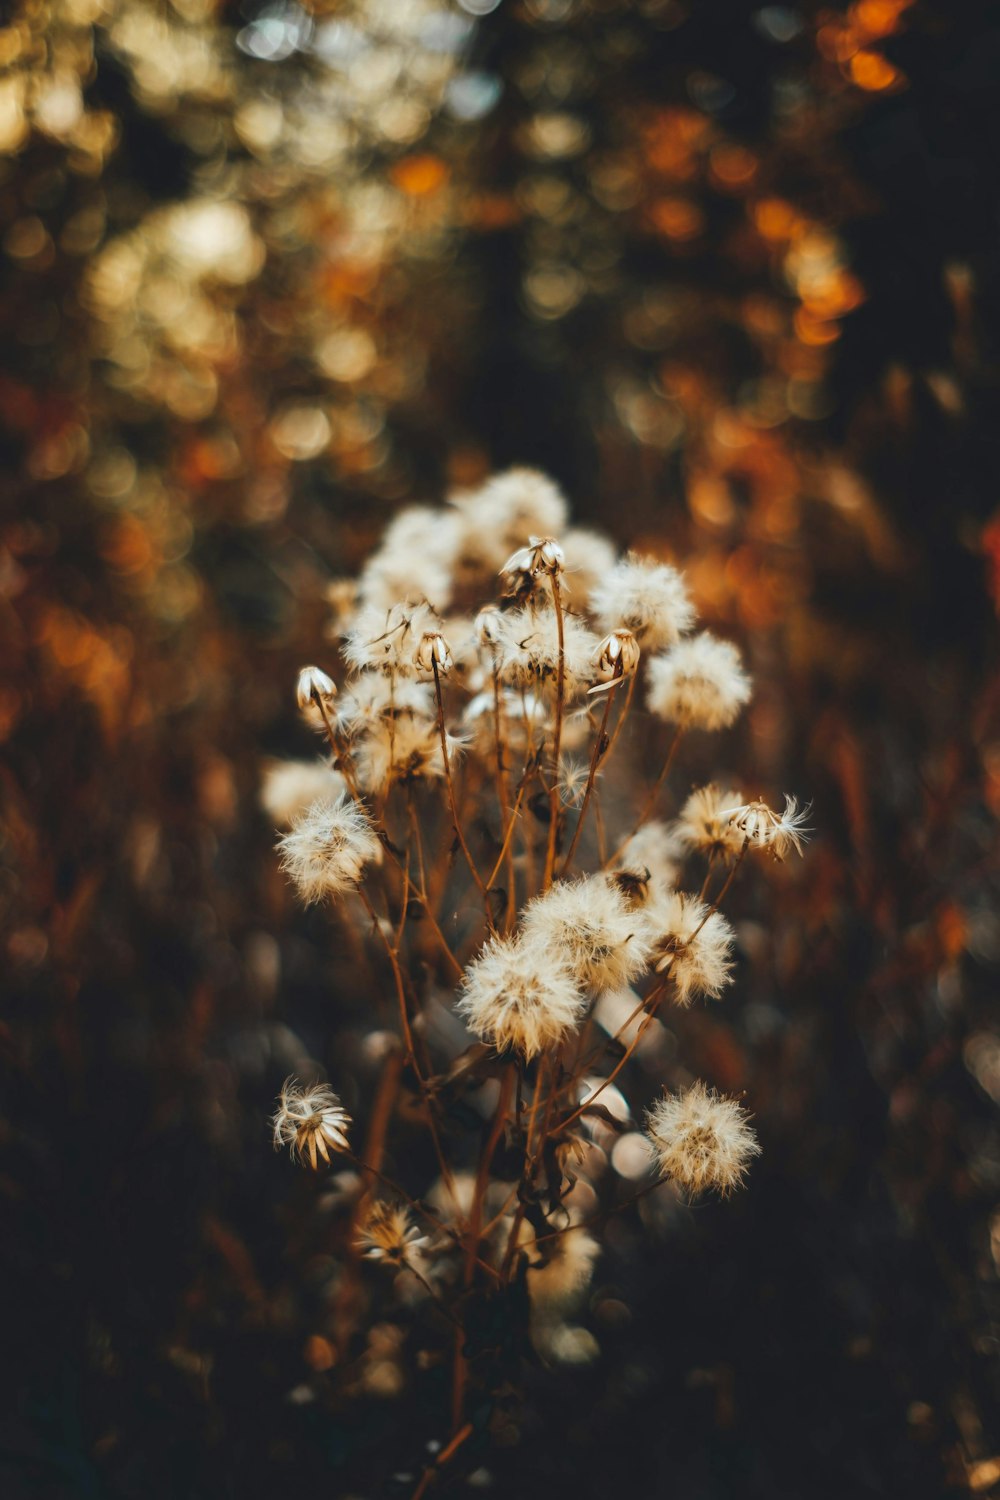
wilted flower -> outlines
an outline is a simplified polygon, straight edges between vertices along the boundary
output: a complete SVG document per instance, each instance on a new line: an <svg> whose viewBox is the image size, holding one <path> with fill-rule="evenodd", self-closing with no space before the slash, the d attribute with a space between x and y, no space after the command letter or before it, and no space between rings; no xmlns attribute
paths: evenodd
<svg viewBox="0 0 1000 1500"><path fill-rule="evenodd" d="M699 1081L682 1093L662 1097L647 1113L646 1128L659 1172L694 1194L712 1186L725 1195L741 1183L750 1160L760 1149L745 1112L737 1101L720 1095Z"/></svg>
<svg viewBox="0 0 1000 1500"><path fill-rule="evenodd" d="M360 883L365 866L381 858L381 847L365 811L350 798L343 795L333 800L321 797L293 822L291 829L278 843L282 858L282 866L307 904L343 894Z"/></svg>
<svg viewBox="0 0 1000 1500"><path fill-rule="evenodd" d="M647 701L651 712L668 722L681 726L715 730L729 726L750 696L750 682L742 668L738 651L731 643L704 632L690 639L680 642L664 655L656 657L650 662Z"/></svg>
<svg viewBox="0 0 1000 1500"><path fill-rule="evenodd" d="M617 629L608 634L595 651L592 659L600 682L589 690L590 694L608 691L617 683L634 674L638 667L640 656L640 648L633 633L626 629Z"/></svg>
<svg viewBox="0 0 1000 1500"><path fill-rule="evenodd" d="M414 655L414 661L418 671L429 676L433 675L436 669L439 675L446 675L453 667L453 657L448 642L440 632L427 632L422 637Z"/></svg>
<svg viewBox="0 0 1000 1500"><path fill-rule="evenodd" d="M505 937L490 939L466 972L457 1009L475 1034L501 1051L511 1047L529 1060L547 1047L556 1045L580 1022L585 1006L584 999L562 957L546 950L540 943Z"/></svg>
<svg viewBox="0 0 1000 1500"><path fill-rule="evenodd" d="M520 548L511 555L500 571L502 575L514 576L518 574L525 573L533 576L542 573L560 573L564 565L564 555L561 546L554 537L541 537L531 536L528 545Z"/></svg>
<svg viewBox="0 0 1000 1500"><path fill-rule="evenodd" d="M779 862L793 849L800 855L809 830L803 825L810 812L809 805L799 810L796 799L786 795L784 810L780 816L761 800L744 805L729 807L728 813L741 844L745 840L748 847L768 850Z"/></svg>
<svg viewBox="0 0 1000 1500"><path fill-rule="evenodd" d="M402 1267L417 1252L429 1243L429 1239L421 1234L405 1206L378 1201L373 1203L358 1236L357 1246L367 1258L395 1267Z"/></svg>
<svg viewBox="0 0 1000 1500"><path fill-rule="evenodd" d="M302 1086L293 1078L288 1078L282 1088L278 1108L272 1119L275 1150L290 1145L293 1159L304 1161L308 1158L314 1170L319 1166L318 1158L329 1164L329 1151L349 1151L347 1132L352 1121L338 1096L324 1084Z"/></svg>
<svg viewBox="0 0 1000 1500"><path fill-rule="evenodd" d="M360 608L346 631L342 653L348 665L358 670L373 669L401 676L412 676L416 669L414 658L416 647L425 633L433 633L438 621L433 609L424 601L413 603L403 601L384 609L377 606L365 606Z"/></svg>

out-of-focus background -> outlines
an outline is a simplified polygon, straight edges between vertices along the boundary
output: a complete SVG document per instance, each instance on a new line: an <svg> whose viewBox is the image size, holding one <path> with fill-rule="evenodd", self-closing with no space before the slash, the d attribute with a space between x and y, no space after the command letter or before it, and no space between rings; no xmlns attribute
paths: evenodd
<svg viewBox="0 0 1000 1500"><path fill-rule="evenodd" d="M1000 20L994 5L933 0L778 5L699 0L25 0L0 27L2 769L3 1018L0 1027L0 1493L124 1500L410 1493L438 1417L418 1380L376 1377L345 1402L324 1335L331 1272L321 1239L295 1241L304 1178L271 1152L266 1120L280 1079L308 1052L338 1077L328 922L298 910L278 871L257 785L265 757L311 751L290 699L295 668L332 659L322 594L331 578L350 572L401 503L437 499L515 461L540 466L564 485L578 520L685 565L704 621L741 644L757 682L755 700L721 767L703 746L687 770L815 800L808 858L746 883L732 906L741 941L738 984L724 1005L682 1017L676 1036L693 1072L748 1097L764 1149L742 1196L680 1213L654 1240L612 1229L586 1314L601 1356L586 1367L528 1371L528 1403L450 1493L678 1495L688 1500L1000 1494L995 1313L1000 1252L1000 1016L997 1009L1000 714L994 631L1000 580L997 300ZM374 1346L358 1353L365 1369L392 1365Z"/></svg>

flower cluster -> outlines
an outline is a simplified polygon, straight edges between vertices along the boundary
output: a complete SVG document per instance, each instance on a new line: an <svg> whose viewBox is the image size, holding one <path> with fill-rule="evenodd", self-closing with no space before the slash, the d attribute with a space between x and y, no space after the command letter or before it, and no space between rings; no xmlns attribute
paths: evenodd
<svg viewBox="0 0 1000 1500"><path fill-rule="evenodd" d="M343 671L305 667L296 688L302 718L325 742L321 760L268 765L261 801L278 826L282 866L304 902L335 901L370 990L395 1008L398 1040L388 1051L418 1107L378 1113L380 1132L426 1128L441 1177L404 1186L386 1179L392 1198L369 1202L374 1183L360 1181L352 1253L412 1273L394 1280L398 1296L431 1296L454 1309L478 1276L497 1295L523 1270L531 1308L531 1335L546 1358L592 1358L593 1335L565 1321L587 1287L601 1244L588 1230L615 1204L614 1179L637 1133L625 1091L665 1009L718 999L733 981L737 934L720 908L748 855L802 853L805 813L787 796L781 814L722 783L695 787L670 819L668 775L684 735L732 726L751 693L737 645L700 630L682 573L663 558L616 557L605 538L569 527L566 502L550 480L529 470L511 470L435 509L418 505L399 512L356 581L331 585L330 637L338 642ZM758 1148L741 1104L698 1083L660 1098L645 1114L646 1158L628 1176L650 1169L688 1193L735 1188ZM329 1090L288 1083L274 1125L275 1139L316 1169L347 1148L348 1116ZM666 726L645 794L628 795L642 773L624 730L635 703ZM683 872L694 858L700 887L684 889Z"/></svg>

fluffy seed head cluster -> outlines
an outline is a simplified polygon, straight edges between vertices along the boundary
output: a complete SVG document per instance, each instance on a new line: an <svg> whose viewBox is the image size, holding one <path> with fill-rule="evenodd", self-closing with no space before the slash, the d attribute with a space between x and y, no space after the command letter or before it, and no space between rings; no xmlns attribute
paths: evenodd
<svg viewBox="0 0 1000 1500"><path fill-rule="evenodd" d="M731 643L704 632L678 643L668 652L651 660L649 666L647 703L652 713L669 723L688 728L717 730L730 726L750 696L751 684L743 670L738 651Z"/></svg>
<svg viewBox="0 0 1000 1500"><path fill-rule="evenodd" d="M657 954L655 967L658 972L668 972L674 986L674 997L678 1006L687 1007L697 997L716 998L731 980L733 929L725 918L694 897L674 890L662 896L647 910L650 929Z"/></svg>
<svg viewBox="0 0 1000 1500"><path fill-rule="evenodd" d="M682 1093L667 1095L658 1101L647 1114L646 1129L658 1171L694 1195L711 1187L727 1194L742 1182L750 1161L760 1149L745 1112L738 1101L719 1095L699 1081Z"/></svg>
<svg viewBox="0 0 1000 1500"><path fill-rule="evenodd" d="M674 643L692 627L696 616L680 573L666 564L659 564L631 553L615 565L593 591L590 598L591 609L599 626L607 632L623 626L633 633L643 650L656 651Z"/></svg>
<svg viewBox="0 0 1000 1500"><path fill-rule="evenodd" d="M675 830L660 820L651 820L643 825L622 847L614 862L615 868L627 873L646 875L652 889L664 892L673 887L680 873L680 865L684 851Z"/></svg>
<svg viewBox="0 0 1000 1500"><path fill-rule="evenodd" d="M414 1223L406 1206L376 1200L371 1206L358 1234L357 1247L367 1258L397 1268L404 1266L430 1242Z"/></svg>
<svg viewBox="0 0 1000 1500"><path fill-rule="evenodd" d="M491 937L478 957L467 968L457 1008L474 1034L500 1051L514 1050L528 1060L559 1043L578 1025L585 1008L584 999L570 971L559 956L521 938Z"/></svg>
<svg viewBox="0 0 1000 1500"><path fill-rule="evenodd" d="M320 1159L329 1164L329 1151L349 1151L348 1130L352 1120L338 1098L326 1085L300 1085L296 1079L290 1077L283 1086L277 1110L272 1119L275 1150L289 1145L293 1159L309 1162L314 1169L318 1168Z"/></svg>
<svg viewBox="0 0 1000 1500"><path fill-rule="evenodd" d="M524 912L522 927L526 951L557 955L581 989L594 991L625 986L647 969L652 954L646 924L616 880L600 874L557 883L530 903Z"/></svg>
<svg viewBox="0 0 1000 1500"><path fill-rule="evenodd" d="M341 795L334 798L320 798L292 822L290 830L278 843L282 866L307 904L342 895L359 885L365 867L381 858L381 847L366 813L351 797Z"/></svg>
<svg viewBox="0 0 1000 1500"><path fill-rule="evenodd" d="M745 836L734 823L734 814L740 801L739 793L729 789L721 789L713 783L696 790L690 795L681 810L675 825L676 836L685 847L703 853L713 860L739 854Z"/></svg>
<svg viewBox="0 0 1000 1500"><path fill-rule="evenodd" d="M527 1287L533 1310L549 1314L572 1307L590 1284L595 1264L601 1253L599 1244L583 1227L575 1226L534 1250L536 1262L527 1272ZM542 1263L540 1251L545 1251L549 1258Z"/></svg>
<svg viewBox="0 0 1000 1500"><path fill-rule="evenodd" d="M810 807L799 809L795 799L786 795L783 813L778 815L762 800L743 805L730 806L728 814L739 841L754 849L766 850L779 862L793 850L800 855L809 830L804 826Z"/></svg>

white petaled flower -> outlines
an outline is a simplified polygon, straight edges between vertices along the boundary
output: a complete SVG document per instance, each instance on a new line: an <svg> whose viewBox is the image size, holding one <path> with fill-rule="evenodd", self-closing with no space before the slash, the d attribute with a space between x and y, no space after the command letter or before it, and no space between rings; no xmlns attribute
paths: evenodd
<svg viewBox="0 0 1000 1500"><path fill-rule="evenodd" d="M606 632L622 626L632 631L644 652L659 650L676 642L694 624L695 614L681 574L671 566L629 553L616 564L591 593L589 607L599 626Z"/></svg>
<svg viewBox="0 0 1000 1500"><path fill-rule="evenodd" d="M523 939L533 952L537 950L557 955L581 988L595 990L622 987L643 973L649 966L651 950L647 925L614 878L599 874L557 883L530 902L522 916Z"/></svg>
<svg viewBox="0 0 1000 1500"><path fill-rule="evenodd" d="M437 670L438 675L444 676L450 672L454 663L450 647L444 636L439 632L427 632L421 638L414 655L414 663L419 673L432 677Z"/></svg>
<svg viewBox="0 0 1000 1500"><path fill-rule="evenodd" d="M314 803L320 800L333 800L345 792L344 778L325 761L307 761L289 760L269 762L265 768L260 793L261 804L277 827L287 827Z"/></svg>
<svg viewBox="0 0 1000 1500"><path fill-rule="evenodd" d="M741 1184L751 1160L760 1150L746 1112L736 1100L722 1096L698 1082L683 1092L663 1097L647 1112L646 1131L660 1175L671 1179L693 1194L712 1187L725 1195Z"/></svg>
<svg viewBox="0 0 1000 1500"><path fill-rule="evenodd" d="M793 850L801 856L803 843L807 841L808 829L804 823L810 812L809 805L799 810L796 799L786 795L784 811L779 815L761 800L743 805L731 806L728 810L739 845L745 843L750 848L766 850L779 861Z"/></svg>
<svg viewBox="0 0 1000 1500"><path fill-rule="evenodd" d="M500 1051L512 1049L528 1060L560 1042L581 1020L586 1004L568 968L557 955L521 938L492 937L466 971L457 1008L474 1034Z"/></svg>
<svg viewBox="0 0 1000 1500"><path fill-rule="evenodd" d="M366 865L381 859L381 846L368 817L362 808L348 796L332 799L322 798L310 805L278 843L282 867L294 884L303 900L309 904L327 897L337 897L358 886Z"/></svg>
<svg viewBox="0 0 1000 1500"><path fill-rule="evenodd" d="M644 911L649 923L648 933L657 955L654 967L657 972L668 972L675 987L675 1001L685 1008L697 997L716 998L731 980L733 929L725 918L691 895L674 891L657 897Z"/></svg>
<svg viewBox="0 0 1000 1500"><path fill-rule="evenodd" d="M288 1078L282 1088L278 1108L272 1119L274 1145L276 1150L286 1145L290 1147L293 1160L309 1161L315 1170L320 1159L329 1164L329 1150L349 1152L348 1130L352 1120L338 1097L324 1084L302 1086L293 1078Z"/></svg>
<svg viewBox="0 0 1000 1500"><path fill-rule="evenodd" d="M429 1242L429 1238L422 1235L405 1206L379 1201L372 1205L357 1237L357 1248L369 1259L397 1268L409 1264Z"/></svg>
<svg viewBox="0 0 1000 1500"><path fill-rule="evenodd" d="M564 566L564 556L562 548L554 537L544 537L530 536L528 545L521 547L514 552L500 570L501 575L515 578L520 574L528 574L532 576L543 573L553 574L561 572Z"/></svg>
<svg viewBox="0 0 1000 1500"><path fill-rule="evenodd" d="M368 728L353 745L352 753L360 786L368 793L381 794L394 784L404 784L444 778L445 770L439 728L436 720L419 715L405 713L398 716L385 718ZM457 758L464 748L464 741L447 732L446 739L450 761Z"/></svg>
<svg viewBox="0 0 1000 1500"><path fill-rule="evenodd" d="M332 717L337 689L332 679L317 666L307 666L300 670L297 681L296 696L298 706L309 726L322 732L326 727L326 720Z"/></svg>
<svg viewBox="0 0 1000 1500"><path fill-rule="evenodd" d="M687 799L674 825L678 839L687 848L698 851L714 859L738 854L744 842L744 835L736 828L733 815L741 795L730 789L721 789L713 782L694 791Z"/></svg>
<svg viewBox="0 0 1000 1500"><path fill-rule="evenodd" d="M542 684L554 684L558 677L559 655L559 632L555 612L550 609L526 609L513 609L501 614L500 638L493 646L494 658L501 680L514 688L536 688ZM577 616L563 614L563 666L565 690L568 696L590 681L593 675L592 658L596 642L594 635Z"/></svg>
<svg viewBox="0 0 1000 1500"><path fill-rule="evenodd" d="M752 686L742 667L738 651L733 644L703 632L693 638L680 642L665 654L652 659L649 664L647 701L651 712L668 722L682 727L715 730L729 726L749 699Z"/></svg>
<svg viewBox="0 0 1000 1500"><path fill-rule="evenodd" d="M593 655L592 660L599 682L589 690L590 694L605 692L614 687L617 683L634 674L638 667L640 656L640 648L633 633L626 629L619 629L611 632L600 642Z"/></svg>
<svg viewBox="0 0 1000 1500"><path fill-rule="evenodd" d="M396 603L387 609L366 605L359 609L345 633L342 654L348 665L357 670L373 669L402 676L411 676L415 673L414 653L424 634L435 632L438 622L436 614L426 602L410 603Z"/></svg>

